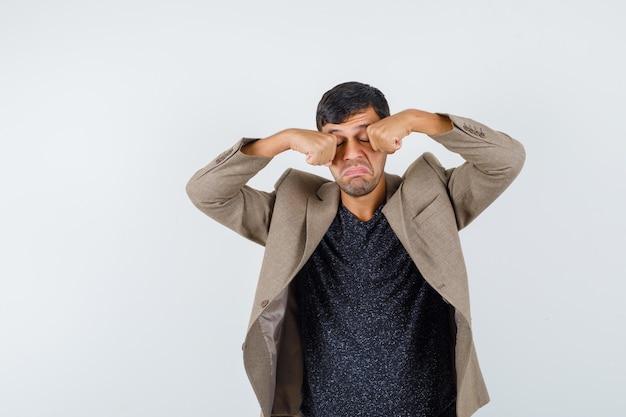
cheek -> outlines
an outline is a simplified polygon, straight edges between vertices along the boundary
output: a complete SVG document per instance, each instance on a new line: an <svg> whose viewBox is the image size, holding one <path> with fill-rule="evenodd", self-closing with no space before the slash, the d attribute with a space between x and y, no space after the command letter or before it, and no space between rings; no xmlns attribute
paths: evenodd
<svg viewBox="0 0 626 417"><path fill-rule="evenodd" d="M377 153L370 156L370 160L373 165L381 170L383 170L386 162L386 157L387 155L383 153Z"/></svg>
<svg viewBox="0 0 626 417"><path fill-rule="evenodd" d="M337 146L335 154L333 161L333 163L337 163L338 161L342 160L344 151L344 146Z"/></svg>
<svg viewBox="0 0 626 417"><path fill-rule="evenodd" d="M342 177L342 172L345 168L346 166L341 159L337 160L336 158L331 165L329 167L330 174L331 174L333 179L337 182L342 182L343 178Z"/></svg>
<svg viewBox="0 0 626 417"><path fill-rule="evenodd" d="M341 149L337 149L336 153L329 168L330 168L331 172L334 171L339 171L342 164L343 158Z"/></svg>

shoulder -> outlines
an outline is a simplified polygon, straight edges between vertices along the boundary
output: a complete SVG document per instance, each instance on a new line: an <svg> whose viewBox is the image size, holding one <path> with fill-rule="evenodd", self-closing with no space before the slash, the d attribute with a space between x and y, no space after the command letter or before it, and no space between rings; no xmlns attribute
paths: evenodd
<svg viewBox="0 0 626 417"><path fill-rule="evenodd" d="M275 185L275 189L277 193L298 191L297 192L306 194L310 193L314 193L323 185L332 181L326 178L311 173L291 168L286 170L278 180Z"/></svg>
<svg viewBox="0 0 626 417"><path fill-rule="evenodd" d="M429 178L438 179L443 182L447 182L447 177L446 170L437 158L436 156L429 152L425 152L408 167L403 177L404 182L413 178L417 178L421 180L425 180Z"/></svg>

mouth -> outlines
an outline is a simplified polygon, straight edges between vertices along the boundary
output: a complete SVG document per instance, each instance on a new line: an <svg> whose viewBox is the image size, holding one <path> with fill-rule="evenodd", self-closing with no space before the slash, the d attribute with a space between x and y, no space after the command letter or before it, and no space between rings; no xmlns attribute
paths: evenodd
<svg viewBox="0 0 626 417"><path fill-rule="evenodd" d="M361 165L350 167L344 171L343 176L348 177L358 176L371 174L371 170L365 166Z"/></svg>

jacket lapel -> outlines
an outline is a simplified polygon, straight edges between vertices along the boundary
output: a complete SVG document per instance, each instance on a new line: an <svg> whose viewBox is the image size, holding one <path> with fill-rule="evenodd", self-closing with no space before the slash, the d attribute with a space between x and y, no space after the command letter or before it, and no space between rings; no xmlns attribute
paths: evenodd
<svg viewBox="0 0 626 417"><path fill-rule="evenodd" d="M308 198L306 214L306 241L304 251L298 269L301 269L319 244L334 219L336 215L340 200L340 194L338 185L333 182L322 184L317 193L317 197Z"/></svg>
<svg viewBox="0 0 626 417"><path fill-rule="evenodd" d="M382 211L394 232L407 251L412 252L409 239L407 234L405 221L404 220L404 215L400 193L396 193L402 182L401 178L395 175L386 174L386 203Z"/></svg>

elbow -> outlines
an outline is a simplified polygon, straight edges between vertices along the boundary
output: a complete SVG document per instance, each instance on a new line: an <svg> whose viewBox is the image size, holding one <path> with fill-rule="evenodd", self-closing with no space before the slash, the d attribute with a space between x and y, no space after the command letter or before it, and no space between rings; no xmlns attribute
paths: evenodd
<svg viewBox="0 0 626 417"><path fill-rule="evenodd" d="M200 193L198 188L199 188L195 180L196 179L192 177L187 183L185 189L188 196L192 203L196 206L198 206L202 199L201 198L201 193Z"/></svg>
<svg viewBox="0 0 626 417"><path fill-rule="evenodd" d="M199 181L194 175L188 182L185 188L187 195L193 204L195 206L203 211L214 203L221 200L211 192L212 187L205 182Z"/></svg>
<svg viewBox="0 0 626 417"><path fill-rule="evenodd" d="M515 147L511 153L511 157L510 168L516 177L521 171L525 163L526 157L526 152L524 146L519 142L515 140Z"/></svg>
<svg viewBox="0 0 626 417"><path fill-rule="evenodd" d="M526 152L524 146L518 141L507 135L508 143L502 148L494 162L497 160L497 164L500 168L495 169L496 172L512 179L518 176L524 165L526 158Z"/></svg>
<svg viewBox="0 0 626 417"><path fill-rule="evenodd" d="M515 141L515 145L513 149L509 150L507 153L505 168L495 175L500 176L502 180L507 186L511 184L518 176L522 170L525 163L526 155L525 149L519 142Z"/></svg>
<svg viewBox="0 0 626 417"><path fill-rule="evenodd" d="M485 174L495 179L498 179L506 183L512 182L520 173L524 165L526 157L525 149L519 142L515 141L513 143L514 147L509 147L505 150L503 149L491 162L490 166L484 166L482 170Z"/></svg>
<svg viewBox="0 0 626 417"><path fill-rule="evenodd" d="M210 217L214 217L216 213L223 212L228 206L228 204L237 194L229 196L220 191L220 189L216 184L206 180L203 176L201 180L194 176L188 182L185 189L188 196L194 206Z"/></svg>

